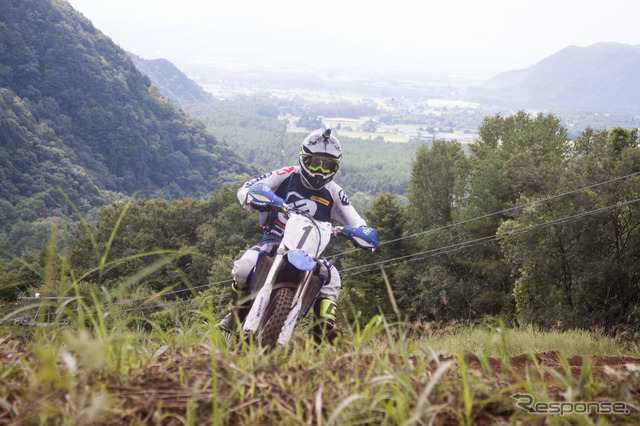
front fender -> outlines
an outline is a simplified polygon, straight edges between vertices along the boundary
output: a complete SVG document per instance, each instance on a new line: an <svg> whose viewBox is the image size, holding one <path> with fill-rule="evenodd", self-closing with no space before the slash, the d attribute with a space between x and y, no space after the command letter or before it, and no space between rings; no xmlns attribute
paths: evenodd
<svg viewBox="0 0 640 426"><path fill-rule="evenodd" d="M287 255L287 259L293 266L302 271L312 271L316 267L317 263L308 253L302 250L290 250Z"/></svg>

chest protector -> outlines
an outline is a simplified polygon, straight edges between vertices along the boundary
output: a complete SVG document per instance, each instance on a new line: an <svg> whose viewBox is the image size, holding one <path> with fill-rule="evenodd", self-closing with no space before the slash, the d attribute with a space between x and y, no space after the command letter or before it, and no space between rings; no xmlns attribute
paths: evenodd
<svg viewBox="0 0 640 426"><path fill-rule="evenodd" d="M331 222L331 214L334 202L329 191L325 187L319 190L315 190L305 187L299 173L291 173L290 177L282 182L282 183L274 192L285 201L285 203L291 205L308 213L316 220ZM287 220L281 212L270 211L260 213L260 223L267 233L278 237L282 237L284 229Z"/></svg>

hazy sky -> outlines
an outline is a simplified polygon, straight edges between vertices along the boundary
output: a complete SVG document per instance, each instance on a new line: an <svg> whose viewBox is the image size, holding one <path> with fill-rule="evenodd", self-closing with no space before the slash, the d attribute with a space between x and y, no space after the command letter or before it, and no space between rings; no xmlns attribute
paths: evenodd
<svg viewBox="0 0 640 426"><path fill-rule="evenodd" d="M312 62L330 66L357 66L381 69L387 66L426 71L466 74L488 77L507 70L526 68L570 45L585 46L606 40L640 46L640 1L636 0L358 0L108 0L69 0L71 5L123 48L147 59L163 57L182 67L189 67L196 57L222 61L229 59L256 62L263 58L282 62L296 62L303 66Z"/></svg>

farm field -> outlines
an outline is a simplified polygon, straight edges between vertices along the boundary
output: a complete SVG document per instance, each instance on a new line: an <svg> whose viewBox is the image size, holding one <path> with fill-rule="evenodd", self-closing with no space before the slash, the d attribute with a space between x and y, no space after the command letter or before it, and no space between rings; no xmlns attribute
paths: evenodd
<svg viewBox="0 0 640 426"><path fill-rule="evenodd" d="M353 119L349 120L328 118L323 120L323 124L331 126L333 128L340 128L339 134L350 138L371 139L380 138L386 142L408 143L412 141L421 140L421 141L430 140L434 138L440 138L452 140L456 140L462 143L470 143L479 137L477 134L466 133L461 131L447 132L438 132L430 133L425 131L424 126L420 126L404 124L395 124L391 125L383 124L379 124L376 132L369 132L361 130L362 126L369 118L362 118L358 120Z"/></svg>
<svg viewBox="0 0 640 426"><path fill-rule="evenodd" d="M304 99L304 102L312 105L325 103L342 102L356 105L364 103L376 105L380 113L392 113L399 117L418 115L422 121L431 122L433 125L410 123L398 123L388 124L380 121L379 115L355 118L351 117L321 117L322 123L338 130L340 135L352 138L369 139L377 138L389 142L408 142L418 140L430 140L434 137L452 140L455 139L463 143L470 143L479 137L475 132L484 115L478 112L478 105L467 102L443 99L424 99L420 101L408 100L398 101L388 98L359 94L346 91L335 91L304 89L283 89L271 88L267 90L258 88L207 83L202 86L206 91L219 99L229 99L235 96L249 96L268 93L271 98L287 101L293 99ZM301 117L293 116L279 117L288 122L289 131L301 131L294 124ZM362 127L368 120L373 120L378 128L374 131L367 131ZM433 131L427 131L427 127L434 127ZM443 123L447 124L446 132Z"/></svg>

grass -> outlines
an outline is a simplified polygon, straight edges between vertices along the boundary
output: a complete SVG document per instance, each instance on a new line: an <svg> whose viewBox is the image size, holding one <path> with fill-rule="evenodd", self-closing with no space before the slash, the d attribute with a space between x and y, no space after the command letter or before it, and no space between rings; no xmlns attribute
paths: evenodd
<svg viewBox="0 0 640 426"><path fill-rule="evenodd" d="M110 327L76 314L70 327L36 328L3 327L0 339L0 423L71 424L77 423L132 424L385 424L423 424L434 423L471 424L489 419L520 423L541 418L516 407L510 395L526 392L539 401L593 401L611 397L632 406L635 397L628 392L640 379L637 371L614 371L608 376L595 376L589 345L604 339L607 343L595 349L599 355L640 357L638 351L614 339L601 338L585 332L546 332L530 329L504 329L499 322L493 326L445 327L419 337L376 316L365 327L348 326L343 339L334 347L315 345L298 331L291 345L266 354L258 348L231 342L212 325L216 321L210 311L189 312L200 320L179 332L152 327L152 331L141 331L126 325L132 318L124 318ZM533 354L531 348L560 353L555 369L530 356L529 369L517 371L511 360L518 354ZM608 421L639 419L636 405L630 416L547 416L550 423ZM577 370L567 359L576 355L586 356Z"/></svg>
<svg viewBox="0 0 640 426"><path fill-rule="evenodd" d="M289 346L266 353L255 346L237 343L222 335L214 325L219 316L210 302L164 306L152 316L111 302L171 259L171 252L167 257L123 280L123 285L110 294L84 299L80 297L81 280L64 265L58 275L49 267L41 275L45 290L54 287L58 281L68 283L76 297L73 304L61 302L54 308L71 322L47 328L12 326L12 311L0 318L0 415L0 424L214 424L350 425L363 424L421 425L426 424L522 423L583 424L638 421L637 389L640 385L639 348L619 340L582 331L547 332L528 327L508 330L499 320L474 326L422 324L391 324L381 317L374 317L365 324L342 324L345 333L335 346L315 346L300 327ZM523 394L539 403L615 401L628 408L628 413L537 415L517 406L513 396ZM589 356L630 356L606 370ZM119 261L107 262L108 247L101 253L94 245L98 274ZM48 250L49 262L54 258L55 234ZM134 304L155 303L158 293Z"/></svg>
<svg viewBox="0 0 640 426"><path fill-rule="evenodd" d="M560 351L568 357L577 356L639 356L638 348L613 337L595 334L586 330L544 331L531 326L525 326L515 329L507 329L503 331L507 338L507 347L503 348L500 338L502 332L497 324L489 323L471 327L463 325L436 325L428 323L412 326L412 334L414 344L427 346L432 350L440 354L451 355L457 353L483 355L495 357L501 355L501 351L506 349L509 353L515 355L525 353L541 353L551 351ZM370 341L368 347L371 352L377 352L390 345L388 337L384 335L380 335ZM415 330L416 326L421 326L420 330Z"/></svg>

